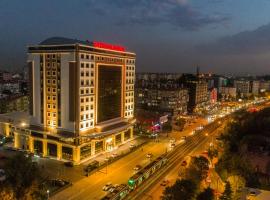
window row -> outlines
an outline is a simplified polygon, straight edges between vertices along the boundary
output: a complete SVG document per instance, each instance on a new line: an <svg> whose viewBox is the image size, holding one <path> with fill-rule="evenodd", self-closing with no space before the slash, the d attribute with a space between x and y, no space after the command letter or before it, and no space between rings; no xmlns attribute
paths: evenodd
<svg viewBox="0 0 270 200"><path fill-rule="evenodd" d="M81 106L81 110L80 108L81 112L85 111L89 111L89 107L91 111L92 109L93 111L93 105L89 105L91 106L87 105L85 106Z"/></svg>
<svg viewBox="0 0 270 200"><path fill-rule="evenodd" d="M81 59L90 59L90 57L92 61L94 58L94 56L92 54L91 56L88 54L80 54Z"/></svg>
<svg viewBox="0 0 270 200"><path fill-rule="evenodd" d="M126 77L128 77L132 76L133 77L135 73L133 72L126 72Z"/></svg>
<svg viewBox="0 0 270 200"><path fill-rule="evenodd" d="M55 101L56 100L56 96L52 95L54 96L47 96L47 100L50 101L51 100Z"/></svg>
<svg viewBox="0 0 270 200"><path fill-rule="evenodd" d="M127 59L126 62L126 64L135 64L135 60L133 59Z"/></svg>
<svg viewBox="0 0 270 200"><path fill-rule="evenodd" d="M81 77L85 77L83 76L89 77L89 76L93 77L94 76L94 72L92 71L90 74L89 71L83 72L85 71L81 71Z"/></svg>
<svg viewBox="0 0 270 200"><path fill-rule="evenodd" d="M94 68L94 64L85 63L81 63L81 68L89 68L91 65L92 70Z"/></svg>
<svg viewBox="0 0 270 200"><path fill-rule="evenodd" d="M54 117L55 119L56 115L56 112L47 112L47 116L50 117Z"/></svg>
<svg viewBox="0 0 270 200"><path fill-rule="evenodd" d="M56 109L56 105L54 104L47 104L47 108L50 109Z"/></svg>
<svg viewBox="0 0 270 200"><path fill-rule="evenodd" d="M126 110L130 110L133 109L133 104L129 105L126 105L125 108Z"/></svg>
<svg viewBox="0 0 270 200"><path fill-rule="evenodd" d="M134 94L133 92L126 92L126 97L131 96L135 95Z"/></svg>
<svg viewBox="0 0 270 200"><path fill-rule="evenodd" d="M81 121L86 120L93 119L93 113L88 114L82 115L80 116L81 120Z"/></svg>
<svg viewBox="0 0 270 200"><path fill-rule="evenodd" d="M50 126L56 126L56 121L53 121L47 120L47 125Z"/></svg>
<svg viewBox="0 0 270 200"><path fill-rule="evenodd" d="M93 121L89 122L85 122L81 123L80 127L82 128L80 129L91 127L93 126Z"/></svg>
<svg viewBox="0 0 270 200"><path fill-rule="evenodd" d="M82 97L81 97L80 101L81 103L88 102L89 102L89 99L91 103L92 101L93 103L94 99L93 97L88 98L90 97L84 97L86 98Z"/></svg>
<svg viewBox="0 0 270 200"><path fill-rule="evenodd" d="M81 95L94 94L94 90L92 87L89 91L89 88L84 88L86 89L81 89L80 92Z"/></svg>
<svg viewBox="0 0 270 200"><path fill-rule="evenodd" d="M47 84L51 84L56 85L57 80L55 79L47 79ZM59 80L59 82L60 82L60 81Z"/></svg>
<svg viewBox="0 0 270 200"><path fill-rule="evenodd" d="M52 71L47 71L47 76L56 76L57 75L57 72L54 70L50 70ZM59 76L61 74L59 73L58 73Z"/></svg>
<svg viewBox="0 0 270 200"><path fill-rule="evenodd" d="M100 56L96 56L95 58L97 61L110 62L119 63L123 63L123 59L118 58L104 57Z"/></svg>
<svg viewBox="0 0 270 200"><path fill-rule="evenodd" d="M127 87L126 85L126 90L134 90L134 86L132 85L128 85Z"/></svg>
<svg viewBox="0 0 270 200"><path fill-rule="evenodd" d="M128 111L130 112L125 112L125 116L127 117L128 116L132 116L133 115L133 111Z"/></svg>
<svg viewBox="0 0 270 200"><path fill-rule="evenodd" d="M53 68L57 68L55 67L60 66L60 61L56 61L58 62L46 62L46 66L48 70L49 69L52 67Z"/></svg>
<svg viewBox="0 0 270 200"><path fill-rule="evenodd" d="M60 54L46 54L46 59L56 59L54 58L60 59Z"/></svg>
<svg viewBox="0 0 270 200"><path fill-rule="evenodd" d="M126 83L129 84L133 84L134 82L134 80L132 79L126 79Z"/></svg>
<svg viewBox="0 0 270 200"><path fill-rule="evenodd" d="M89 85L93 86L94 85L94 81L93 80L89 81L91 80L81 80L81 86L91 86Z"/></svg>
<svg viewBox="0 0 270 200"><path fill-rule="evenodd" d="M47 91L48 93L53 92L51 93L56 93L56 88L53 88L47 87Z"/></svg>
<svg viewBox="0 0 270 200"><path fill-rule="evenodd" d="M127 104L128 103L133 103L133 98L129 98L125 100Z"/></svg>
<svg viewBox="0 0 270 200"><path fill-rule="evenodd" d="M130 70L134 71L135 69L135 67L133 66L127 66L126 69L129 70Z"/></svg>

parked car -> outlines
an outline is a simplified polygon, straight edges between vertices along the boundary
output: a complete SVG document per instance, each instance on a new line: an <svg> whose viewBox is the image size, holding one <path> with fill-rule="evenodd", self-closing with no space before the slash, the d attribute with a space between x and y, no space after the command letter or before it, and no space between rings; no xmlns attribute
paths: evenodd
<svg viewBox="0 0 270 200"><path fill-rule="evenodd" d="M163 186L168 186L166 185L170 182L167 180L163 180L160 185Z"/></svg>
<svg viewBox="0 0 270 200"><path fill-rule="evenodd" d="M153 154L151 153L149 153L145 156L148 158L152 158Z"/></svg>
<svg viewBox="0 0 270 200"><path fill-rule="evenodd" d="M176 146L175 143L171 143L170 147L173 148Z"/></svg>
<svg viewBox="0 0 270 200"><path fill-rule="evenodd" d="M116 192L116 191L119 186L119 184L116 184L110 188L109 191L109 192L113 193Z"/></svg>
<svg viewBox="0 0 270 200"><path fill-rule="evenodd" d="M103 186L102 190L104 191L108 191L111 187L113 187L112 183L110 182L108 183L107 184Z"/></svg>
<svg viewBox="0 0 270 200"><path fill-rule="evenodd" d="M188 163L184 160L183 162L182 160L181 166L186 166L187 164Z"/></svg>
<svg viewBox="0 0 270 200"><path fill-rule="evenodd" d="M136 165L134 168L135 171L138 171L142 168L141 165Z"/></svg>

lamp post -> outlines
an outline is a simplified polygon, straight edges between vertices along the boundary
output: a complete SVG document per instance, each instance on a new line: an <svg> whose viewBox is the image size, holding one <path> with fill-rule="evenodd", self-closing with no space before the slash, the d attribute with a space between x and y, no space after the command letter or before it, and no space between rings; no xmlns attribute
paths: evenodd
<svg viewBox="0 0 270 200"><path fill-rule="evenodd" d="M50 191L49 190L45 191L47 192L47 199L49 199L49 195Z"/></svg>

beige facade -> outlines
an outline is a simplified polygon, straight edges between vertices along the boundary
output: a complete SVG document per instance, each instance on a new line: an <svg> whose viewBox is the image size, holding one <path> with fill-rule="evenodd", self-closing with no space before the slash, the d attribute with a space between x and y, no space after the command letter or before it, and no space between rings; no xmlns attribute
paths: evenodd
<svg viewBox="0 0 270 200"><path fill-rule="evenodd" d="M133 138L134 110L134 89L135 67L135 54L113 45L93 43L63 38L50 38L36 46L30 46L28 49L28 59L30 82L30 112L29 123L23 127L19 127L11 123L13 128L13 132L15 139L15 147L25 149L43 156L49 156L61 160L69 160L79 163L83 160L104 151L110 151L117 147L121 144Z"/></svg>

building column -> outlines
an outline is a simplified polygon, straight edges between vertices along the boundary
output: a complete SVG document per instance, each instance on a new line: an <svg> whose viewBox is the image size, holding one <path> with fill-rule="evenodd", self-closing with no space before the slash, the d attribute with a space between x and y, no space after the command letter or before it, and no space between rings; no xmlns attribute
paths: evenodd
<svg viewBox="0 0 270 200"><path fill-rule="evenodd" d="M73 150L73 160L75 164L79 163L80 161L80 147L74 147Z"/></svg>
<svg viewBox="0 0 270 200"><path fill-rule="evenodd" d="M62 144L58 143L57 144L57 159L60 160L62 159Z"/></svg>
<svg viewBox="0 0 270 200"><path fill-rule="evenodd" d="M123 143L125 141L124 132L121 132L121 143Z"/></svg>
<svg viewBox="0 0 270 200"><path fill-rule="evenodd" d="M20 148L20 137L18 133L16 132L14 132L14 147L16 148Z"/></svg>
<svg viewBox="0 0 270 200"><path fill-rule="evenodd" d="M95 141L93 139L91 142L91 156L95 155Z"/></svg>
<svg viewBox="0 0 270 200"><path fill-rule="evenodd" d="M48 155L47 146L47 141L46 140L42 140L43 148L43 155L44 157Z"/></svg>
<svg viewBox="0 0 270 200"><path fill-rule="evenodd" d="M28 143L29 147L29 151L33 153L34 153L34 140L30 135L28 138L29 142Z"/></svg>
<svg viewBox="0 0 270 200"><path fill-rule="evenodd" d="M107 141L106 143L106 139L107 138L103 139L103 151L106 151L106 147Z"/></svg>
<svg viewBox="0 0 270 200"><path fill-rule="evenodd" d="M116 135L113 135L112 137L113 139L112 143L113 141L113 146L116 147Z"/></svg>
<svg viewBox="0 0 270 200"><path fill-rule="evenodd" d="M133 137L133 132L134 128L133 125L130 129L130 138L132 141Z"/></svg>

